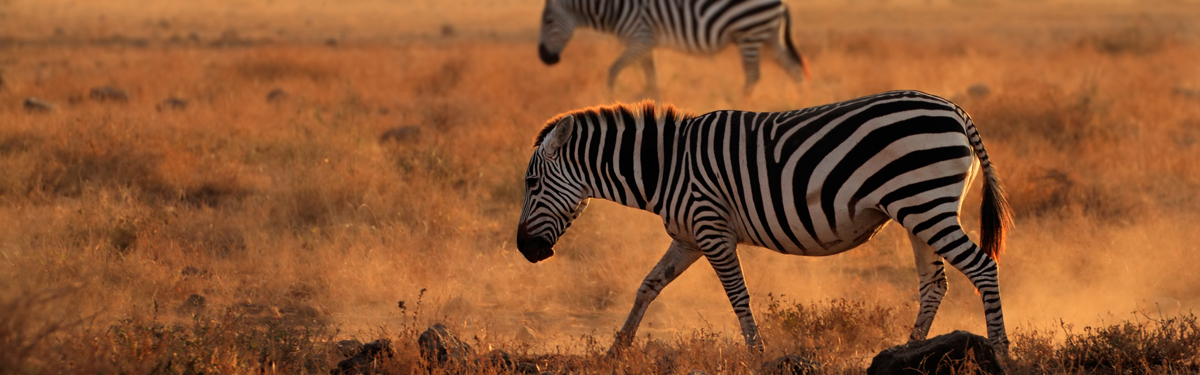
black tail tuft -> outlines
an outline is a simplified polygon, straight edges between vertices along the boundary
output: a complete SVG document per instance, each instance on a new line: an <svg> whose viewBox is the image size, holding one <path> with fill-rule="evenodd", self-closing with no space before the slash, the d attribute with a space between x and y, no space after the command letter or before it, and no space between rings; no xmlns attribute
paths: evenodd
<svg viewBox="0 0 1200 375"><path fill-rule="evenodd" d="M983 194L981 208L981 239L983 250L988 254L998 263L1000 254L1005 246L1005 231L1013 225L1012 211L996 171L991 163L984 163L983 168L984 177L983 188Z"/></svg>
<svg viewBox="0 0 1200 375"><path fill-rule="evenodd" d="M789 55L795 62L799 63L802 68L805 80L811 80L809 69L806 61L798 52L793 43L791 35L791 21L790 10L788 9L787 4L781 4L783 8L784 16L783 22L784 26L782 36Z"/></svg>

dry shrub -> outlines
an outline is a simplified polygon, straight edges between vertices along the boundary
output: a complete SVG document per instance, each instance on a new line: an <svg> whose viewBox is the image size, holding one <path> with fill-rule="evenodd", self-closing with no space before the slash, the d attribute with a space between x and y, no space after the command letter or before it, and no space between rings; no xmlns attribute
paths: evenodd
<svg viewBox="0 0 1200 375"><path fill-rule="evenodd" d="M1056 340L1054 332L1039 331L1019 332L1014 336L1010 366L1014 373L1080 373L1125 374L1187 373L1200 371L1200 323L1194 313L1167 318L1127 321L1100 327L1086 326L1082 332L1076 333L1071 324L1062 323L1064 339Z"/></svg>
<svg viewBox="0 0 1200 375"><path fill-rule="evenodd" d="M766 309L762 314L761 325L769 344L782 346L783 352L797 354L808 357L833 368L860 366L881 350L904 342L911 329L897 316L895 309L876 305L870 306L863 302L841 299L818 303L785 302L769 294Z"/></svg>

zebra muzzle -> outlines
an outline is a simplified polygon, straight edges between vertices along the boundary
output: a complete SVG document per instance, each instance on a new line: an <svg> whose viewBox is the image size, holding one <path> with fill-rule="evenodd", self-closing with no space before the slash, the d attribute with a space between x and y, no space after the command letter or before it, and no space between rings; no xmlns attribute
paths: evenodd
<svg viewBox="0 0 1200 375"><path fill-rule="evenodd" d="M559 62L560 58L559 54L550 52L544 44L539 44L539 56L542 61L547 65L553 65Z"/></svg>
<svg viewBox="0 0 1200 375"><path fill-rule="evenodd" d="M524 257L531 263L535 263L548 258L554 254L553 247L554 244L542 237L537 237L529 236L522 231L518 233L517 242L517 247Z"/></svg>

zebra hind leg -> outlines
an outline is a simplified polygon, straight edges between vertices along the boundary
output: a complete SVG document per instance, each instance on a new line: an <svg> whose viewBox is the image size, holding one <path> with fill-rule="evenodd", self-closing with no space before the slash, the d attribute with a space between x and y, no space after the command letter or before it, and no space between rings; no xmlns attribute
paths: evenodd
<svg viewBox="0 0 1200 375"><path fill-rule="evenodd" d="M958 223L957 213L945 213L944 215L934 216L932 226L917 224L917 231L912 227L905 225L907 229L932 247L936 253L965 275L973 284L982 298L989 339L999 352L1006 354L1009 342L1004 325L999 288L997 263L979 246L967 236Z"/></svg>
<svg viewBox="0 0 1200 375"><path fill-rule="evenodd" d="M941 302L947 291L948 287L943 260L934 250L921 239L910 233L909 238L914 251L916 267L919 277L920 307L912 333L910 337L910 341L922 340L926 338L933 322Z"/></svg>
<svg viewBox="0 0 1200 375"><path fill-rule="evenodd" d="M641 321L649 305L658 295L664 287L674 280L701 257L701 252L693 247L678 241L674 241L659 262L645 278L638 290L634 304L628 317L621 330L617 333L615 341L609 353L614 354L618 351L631 345Z"/></svg>
<svg viewBox="0 0 1200 375"><path fill-rule="evenodd" d="M648 53L640 60L640 64L643 70L645 78L645 84L646 88L642 96L657 100L659 95L656 79L656 73L652 53Z"/></svg>
<svg viewBox="0 0 1200 375"><path fill-rule="evenodd" d="M760 78L760 57L762 46L761 42L746 42L744 43L739 43L739 49L742 56L745 79L744 94L749 95Z"/></svg>

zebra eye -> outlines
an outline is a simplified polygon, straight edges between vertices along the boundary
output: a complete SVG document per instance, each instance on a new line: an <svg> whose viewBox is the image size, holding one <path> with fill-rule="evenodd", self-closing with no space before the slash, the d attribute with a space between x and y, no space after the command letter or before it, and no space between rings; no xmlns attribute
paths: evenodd
<svg viewBox="0 0 1200 375"><path fill-rule="evenodd" d="M527 188L531 188L535 187L538 181L539 180L535 177L527 177L525 181Z"/></svg>

